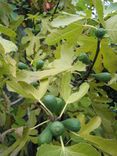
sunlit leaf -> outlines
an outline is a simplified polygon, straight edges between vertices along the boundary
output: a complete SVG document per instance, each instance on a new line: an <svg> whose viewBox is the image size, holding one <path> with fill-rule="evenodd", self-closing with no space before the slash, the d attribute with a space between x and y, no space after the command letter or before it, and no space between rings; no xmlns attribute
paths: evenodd
<svg viewBox="0 0 117 156"><path fill-rule="evenodd" d="M117 15L115 15L113 16L106 21L106 28L109 35L113 43L117 43L117 21L116 23L117 19Z"/></svg>
<svg viewBox="0 0 117 156"><path fill-rule="evenodd" d="M65 71L69 70L69 67L64 67L66 68L58 69L54 68L56 69L52 69L40 71L35 72L31 71L23 71L23 70L18 72L17 75L17 80L20 81L24 81L28 83L34 82L38 80L48 79L46 78L53 76L54 76Z"/></svg>
<svg viewBox="0 0 117 156"><path fill-rule="evenodd" d="M62 40L67 40L67 42L71 44L76 43L79 36L82 32L82 25L76 22L77 23L73 23L69 25L65 28L61 30L56 30L52 33L49 35L48 36L46 39L46 43L49 45L53 45L57 43Z"/></svg>
<svg viewBox="0 0 117 156"><path fill-rule="evenodd" d="M17 50L17 46L11 41L5 39L1 37L0 38L0 43L3 47L5 51L5 53L9 53L13 51L14 52L18 51Z"/></svg>
<svg viewBox="0 0 117 156"><path fill-rule="evenodd" d="M102 0L93 0L93 3L96 9L97 15L98 13L98 18L101 24L103 24L103 27L105 25L103 17L103 5Z"/></svg>
<svg viewBox="0 0 117 156"><path fill-rule="evenodd" d="M91 146L91 145L83 143L79 143L81 144L77 144L69 147L64 147L52 145L43 145L39 148L38 149L36 156L51 156L49 155L54 156L95 156L93 155L97 156L101 156L100 155L96 150L96 149ZM48 150L48 151L46 150L47 148Z"/></svg>
<svg viewBox="0 0 117 156"><path fill-rule="evenodd" d="M52 21L51 24L53 27L58 27L56 28L60 27L63 27L68 25L79 20L83 19L83 17L78 15L65 13L63 11L62 15L59 16Z"/></svg>
<svg viewBox="0 0 117 156"><path fill-rule="evenodd" d="M45 80L40 81L40 84L38 88L38 95L40 99L43 97L47 90L49 85L49 80L47 79L43 79Z"/></svg>
<svg viewBox="0 0 117 156"><path fill-rule="evenodd" d="M113 156L117 156L117 140L113 139L106 139L96 136L88 135L84 137L86 138L85 139L93 143L94 145L95 146L105 152Z"/></svg>
<svg viewBox="0 0 117 156"><path fill-rule="evenodd" d="M27 36L24 36L22 39L22 43L24 44L28 43L28 46L26 48L26 53L28 57L29 57L39 50L40 44L39 36L37 36L33 35L33 34L30 29L28 29L26 30Z"/></svg>
<svg viewBox="0 0 117 156"><path fill-rule="evenodd" d="M79 135L84 135L88 134L100 126L101 122L101 118L97 116L93 118L89 121L89 122L82 127L79 133L81 134Z"/></svg>
<svg viewBox="0 0 117 156"><path fill-rule="evenodd" d="M87 93L89 89L89 84L85 82L82 84L81 84L78 91L70 95L70 96L67 101L67 103L73 103L79 100L86 94L87 94Z"/></svg>
<svg viewBox="0 0 117 156"><path fill-rule="evenodd" d="M61 82L60 89L60 94L62 98L63 98L66 102L71 93L71 89L70 85L71 79L71 73L67 72L66 74L66 72L62 74Z"/></svg>

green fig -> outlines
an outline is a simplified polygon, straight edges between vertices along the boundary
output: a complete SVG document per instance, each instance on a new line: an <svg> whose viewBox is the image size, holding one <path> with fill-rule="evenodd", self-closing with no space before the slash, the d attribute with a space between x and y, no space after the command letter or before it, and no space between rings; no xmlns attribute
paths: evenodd
<svg viewBox="0 0 117 156"><path fill-rule="evenodd" d="M97 80L104 82L106 82L110 81L111 77L111 74L107 72L102 72L104 73L92 74L90 75L92 76Z"/></svg>

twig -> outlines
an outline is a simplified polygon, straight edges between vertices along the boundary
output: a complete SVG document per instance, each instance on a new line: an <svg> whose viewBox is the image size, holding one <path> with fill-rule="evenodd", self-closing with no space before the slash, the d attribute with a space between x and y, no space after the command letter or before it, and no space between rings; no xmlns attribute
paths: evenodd
<svg viewBox="0 0 117 156"><path fill-rule="evenodd" d="M97 59L98 55L100 51L100 46L101 40L99 38L97 41L97 45L95 57L94 57L93 61L88 70L78 85L79 86L88 78L92 70Z"/></svg>
<svg viewBox="0 0 117 156"><path fill-rule="evenodd" d="M57 10L60 3L60 0L58 0L58 1L55 8L51 18L51 22L53 19L54 15L55 15Z"/></svg>

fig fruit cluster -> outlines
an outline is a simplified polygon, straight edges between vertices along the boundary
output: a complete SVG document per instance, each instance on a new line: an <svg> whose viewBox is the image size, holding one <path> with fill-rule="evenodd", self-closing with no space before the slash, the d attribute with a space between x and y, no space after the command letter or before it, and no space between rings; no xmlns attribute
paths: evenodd
<svg viewBox="0 0 117 156"><path fill-rule="evenodd" d="M75 118L68 118L62 121L59 121L57 120L49 122L45 129L42 131L38 138L38 144L40 145L46 143L48 144L49 143L52 141L53 137L58 137L63 135L66 130L70 131L77 132L80 130L80 123L79 119ZM42 100L44 104L53 114L58 115L59 115L63 108L64 108L65 104L64 100L61 98L56 97L53 95L47 95L45 96L44 96L43 100Z"/></svg>

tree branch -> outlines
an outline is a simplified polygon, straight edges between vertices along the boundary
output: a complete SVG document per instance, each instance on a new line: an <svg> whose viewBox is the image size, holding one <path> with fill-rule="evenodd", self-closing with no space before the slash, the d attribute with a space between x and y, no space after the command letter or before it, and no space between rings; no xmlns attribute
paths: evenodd
<svg viewBox="0 0 117 156"><path fill-rule="evenodd" d="M93 61L88 70L78 85L79 86L88 78L92 70L97 59L98 55L100 51L100 47L101 39L98 39L97 41L97 45L95 57L94 57Z"/></svg>
<svg viewBox="0 0 117 156"><path fill-rule="evenodd" d="M57 10L60 3L60 0L58 0L58 1L55 8L51 18L52 21L54 16L55 15Z"/></svg>

